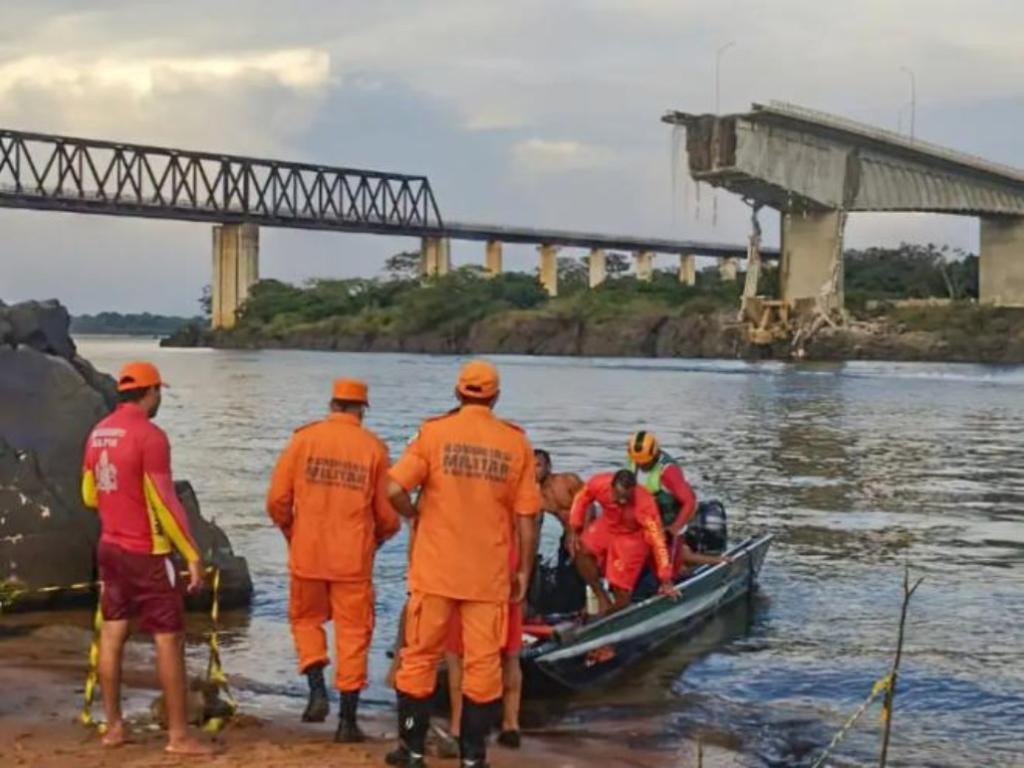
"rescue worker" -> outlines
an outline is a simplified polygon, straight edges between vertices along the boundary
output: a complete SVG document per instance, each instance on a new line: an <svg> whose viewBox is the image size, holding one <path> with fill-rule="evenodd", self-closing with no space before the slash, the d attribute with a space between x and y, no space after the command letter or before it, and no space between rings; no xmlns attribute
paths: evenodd
<svg viewBox="0 0 1024 768"><path fill-rule="evenodd" d="M400 515L417 521L409 573L409 597L405 614L405 639L397 672L399 747L387 756L388 765L422 767L431 701L451 619L457 610L464 646L463 708L460 726L460 749L463 766L483 766L486 758L486 737L502 695L501 649L507 634L509 602L520 603L524 598L535 549L536 517L541 509L532 449L524 431L492 414L500 391L498 370L486 361L472 361L461 369L455 391L461 406L444 416L426 421L391 472L390 496ZM510 548L518 544L518 567L510 569ZM417 506L413 506L409 493L420 488Z"/></svg>
<svg viewBox="0 0 1024 768"><path fill-rule="evenodd" d="M570 514L569 549L575 554L577 569L597 597L601 615L628 606L634 588L650 555L653 555L657 576L660 583L659 594L675 597L679 594L672 581L672 567L665 541L665 535L654 498L646 489L637 486L636 476L628 469L612 473L603 473L590 478L575 498ZM588 508L595 502L601 507L601 514L583 530ZM614 601L601 584L602 568L605 579L613 590Z"/></svg>
<svg viewBox="0 0 1024 768"><path fill-rule="evenodd" d="M677 537L696 511L696 495L686 479L678 462L662 450L654 433L647 431L638 431L630 438L627 448L629 463L628 468L636 474L638 484L655 496L662 524L672 537Z"/></svg>
<svg viewBox="0 0 1024 768"><path fill-rule="evenodd" d="M700 558L686 546L682 533L696 511L697 504L695 492L685 478L681 467L675 459L662 450L655 435L648 431L640 431L631 436L627 448L629 467L637 476L638 483L653 495L657 503L662 524L665 529L674 573L678 574L685 570L688 564L700 564Z"/></svg>
<svg viewBox="0 0 1024 768"><path fill-rule="evenodd" d="M204 570L185 511L173 488L168 436L151 421L159 411L164 383L157 368L148 362L132 362L121 368L117 383L119 406L93 428L87 440L83 466L82 497L86 506L98 510L102 530L96 558L102 583L100 605L104 622L100 634L99 678L107 724L102 743L111 748L127 742L120 698L123 647L129 634L129 619L138 618L141 631L153 634L157 669L166 704L168 739L165 751L177 755L210 756L215 750L190 736L186 718L186 674L184 656L184 603L170 555L173 546L188 563L188 592L196 592L202 587Z"/></svg>
<svg viewBox="0 0 1024 768"><path fill-rule="evenodd" d="M334 682L341 699L335 742L343 743L361 742L365 738L357 723L359 696L367 681L368 654L375 620L372 576L375 550L398 531L400 523L387 495L389 452L383 441L361 425L369 403L366 383L349 378L334 381L329 417L296 430L274 469L267 498L267 512L288 541L290 574L289 617L298 657L298 671L307 678L310 696L301 720L308 722L324 722L330 710L323 670L329 661L324 623L334 620L336 670Z"/></svg>

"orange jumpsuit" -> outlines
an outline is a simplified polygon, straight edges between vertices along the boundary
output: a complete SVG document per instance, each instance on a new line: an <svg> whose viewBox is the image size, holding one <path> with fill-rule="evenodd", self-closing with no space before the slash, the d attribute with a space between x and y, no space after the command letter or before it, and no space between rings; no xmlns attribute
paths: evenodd
<svg viewBox="0 0 1024 768"><path fill-rule="evenodd" d="M374 624L373 562L376 548L399 530L400 522L387 497L388 448L371 432L363 428L355 414L333 412L328 418L297 430L279 459L272 476L267 502L268 514L288 539L291 576L289 614L301 674L312 666L329 663L324 622L334 619L337 663L335 685L342 692L358 691L366 686L368 653Z"/></svg>
<svg viewBox="0 0 1024 768"><path fill-rule="evenodd" d="M406 643L402 650L395 684L399 692L420 699L432 694L452 614L458 609L464 646L464 695L482 705L502 697L501 649L506 638L512 574L509 555L516 516L537 516L541 506L531 445L521 429L497 418L487 406L467 405L443 417L426 421L390 474L407 492L421 487L415 538L412 549L409 576L410 596L406 611Z"/></svg>

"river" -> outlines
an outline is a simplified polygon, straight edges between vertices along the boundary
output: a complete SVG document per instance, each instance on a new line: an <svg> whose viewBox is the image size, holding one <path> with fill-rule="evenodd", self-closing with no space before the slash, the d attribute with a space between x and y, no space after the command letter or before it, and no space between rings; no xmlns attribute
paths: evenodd
<svg viewBox="0 0 1024 768"><path fill-rule="evenodd" d="M1024 766L1024 368L892 363L806 364L496 357L504 379L499 414L525 425L534 444L550 450L558 469L588 474L620 463L627 435L640 426L654 430L683 465L702 498L719 497L728 507L732 535L772 530L776 535L756 598L712 622L698 637L673 649L610 689L523 713L545 738L643 721L645 745L668 749L683 736L734 749L742 766L807 766L889 665L896 638L904 564L925 580L911 606L902 679L895 705L891 766ZM101 369L112 371L129 358L154 359L170 383L159 422L172 438L176 474L195 485L205 514L216 518L251 565L256 591L251 615L235 620L224 639L226 666L251 710L281 705L301 710L304 684L297 676L286 616L287 574L283 541L262 510L270 468L292 429L324 414L332 377L348 374L369 380L372 405L366 422L398 453L421 419L449 409L459 357L264 351L162 350L149 340L85 338L79 351ZM404 592L405 532L382 549L377 563L378 623L372 654L371 706L390 706L394 696L381 683ZM880 728L876 708L848 736L831 765L856 765L877 755Z"/></svg>

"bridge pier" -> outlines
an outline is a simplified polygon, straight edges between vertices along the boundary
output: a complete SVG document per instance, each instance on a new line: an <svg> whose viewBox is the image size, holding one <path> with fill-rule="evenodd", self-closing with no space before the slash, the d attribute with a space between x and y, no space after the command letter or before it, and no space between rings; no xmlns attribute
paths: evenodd
<svg viewBox="0 0 1024 768"><path fill-rule="evenodd" d="M691 287L696 285L696 256L691 254L680 255L679 282L683 284Z"/></svg>
<svg viewBox="0 0 1024 768"><path fill-rule="evenodd" d="M636 277L638 281L645 282L651 282L653 278L654 264L654 257L655 255L653 251L639 251L634 253Z"/></svg>
<svg viewBox="0 0 1024 768"><path fill-rule="evenodd" d="M1024 307L1024 217L1013 217L981 217L980 224L979 288L979 303L997 306Z"/></svg>
<svg viewBox="0 0 1024 768"><path fill-rule="evenodd" d="M502 274L503 268L503 263L502 242L497 240L488 240L486 244L485 256L486 272L489 277L494 277Z"/></svg>
<svg viewBox="0 0 1024 768"><path fill-rule="evenodd" d="M719 265L719 271L720 279L724 282L736 282L738 275L738 259L730 257L721 259Z"/></svg>
<svg viewBox="0 0 1024 768"><path fill-rule="evenodd" d="M450 255L450 242L449 238L425 237L421 239L421 276L426 277L436 277L448 274L451 266Z"/></svg>
<svg viewBox="0 0 1024 768"><path fill-rule="evenodd" d="M212 255L213 275L211 285L211 327L215 329L229 329L235 326L238 312L247 298L251 287L259 278L259 228L253 224L226 224L213 226Z"/></svg>
<svg viewBox="0 0 1024 768"><path fill-rule="evenodd" d="M780 280L781 299L790 305L802 299L820 300L819 309L828 312L843 308L843 230L846 216L839 210L782 213Z"/></svg>
<svg viewBox="0 0 1024 768"><path fill-rule="evenodd" d="M557 254L559 247L547 244L543 244L539 247L540 261L540 281L550 297L556 297L558 292Z"/></svg>
<svg viewBox="0 0 1024 768"><path fill-rule="evenodd" d="M595 288L605 282L607 278L606 259L606 253L603 249L593 248L590 252L588 258L589 279L588 284L591 289Z"/></svg>

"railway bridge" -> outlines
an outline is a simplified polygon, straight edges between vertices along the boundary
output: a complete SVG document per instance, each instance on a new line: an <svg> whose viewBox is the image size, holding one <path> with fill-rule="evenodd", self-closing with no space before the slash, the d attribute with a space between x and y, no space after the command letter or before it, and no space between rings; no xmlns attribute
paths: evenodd
<svg viewBox="0 0 1024 768"><path fill-rule="evenodd" d="M229 155L0 129L0 207L204 222L212 224L212 325L217 328L232 327L251 286L259 279L259 227L278 227L419 237L423 275L444 275L450 268L450 241L456 239L485 242L486 269L491 275L502 272L502 243L526 243L538 246L541 281L550 295L557 295L557 251L563 247L588 249L591 287L604 282L606 249L632 251L638 280L652 279L655 254L670 254L679 257L679 280L692 285L696 281L696 256L719 258L724 278L735 279L738 259L746 256L747 246L693 241L444 221L428 179L424 176ZM768 250L762 255L773 259L778 251Z"/></svg>

